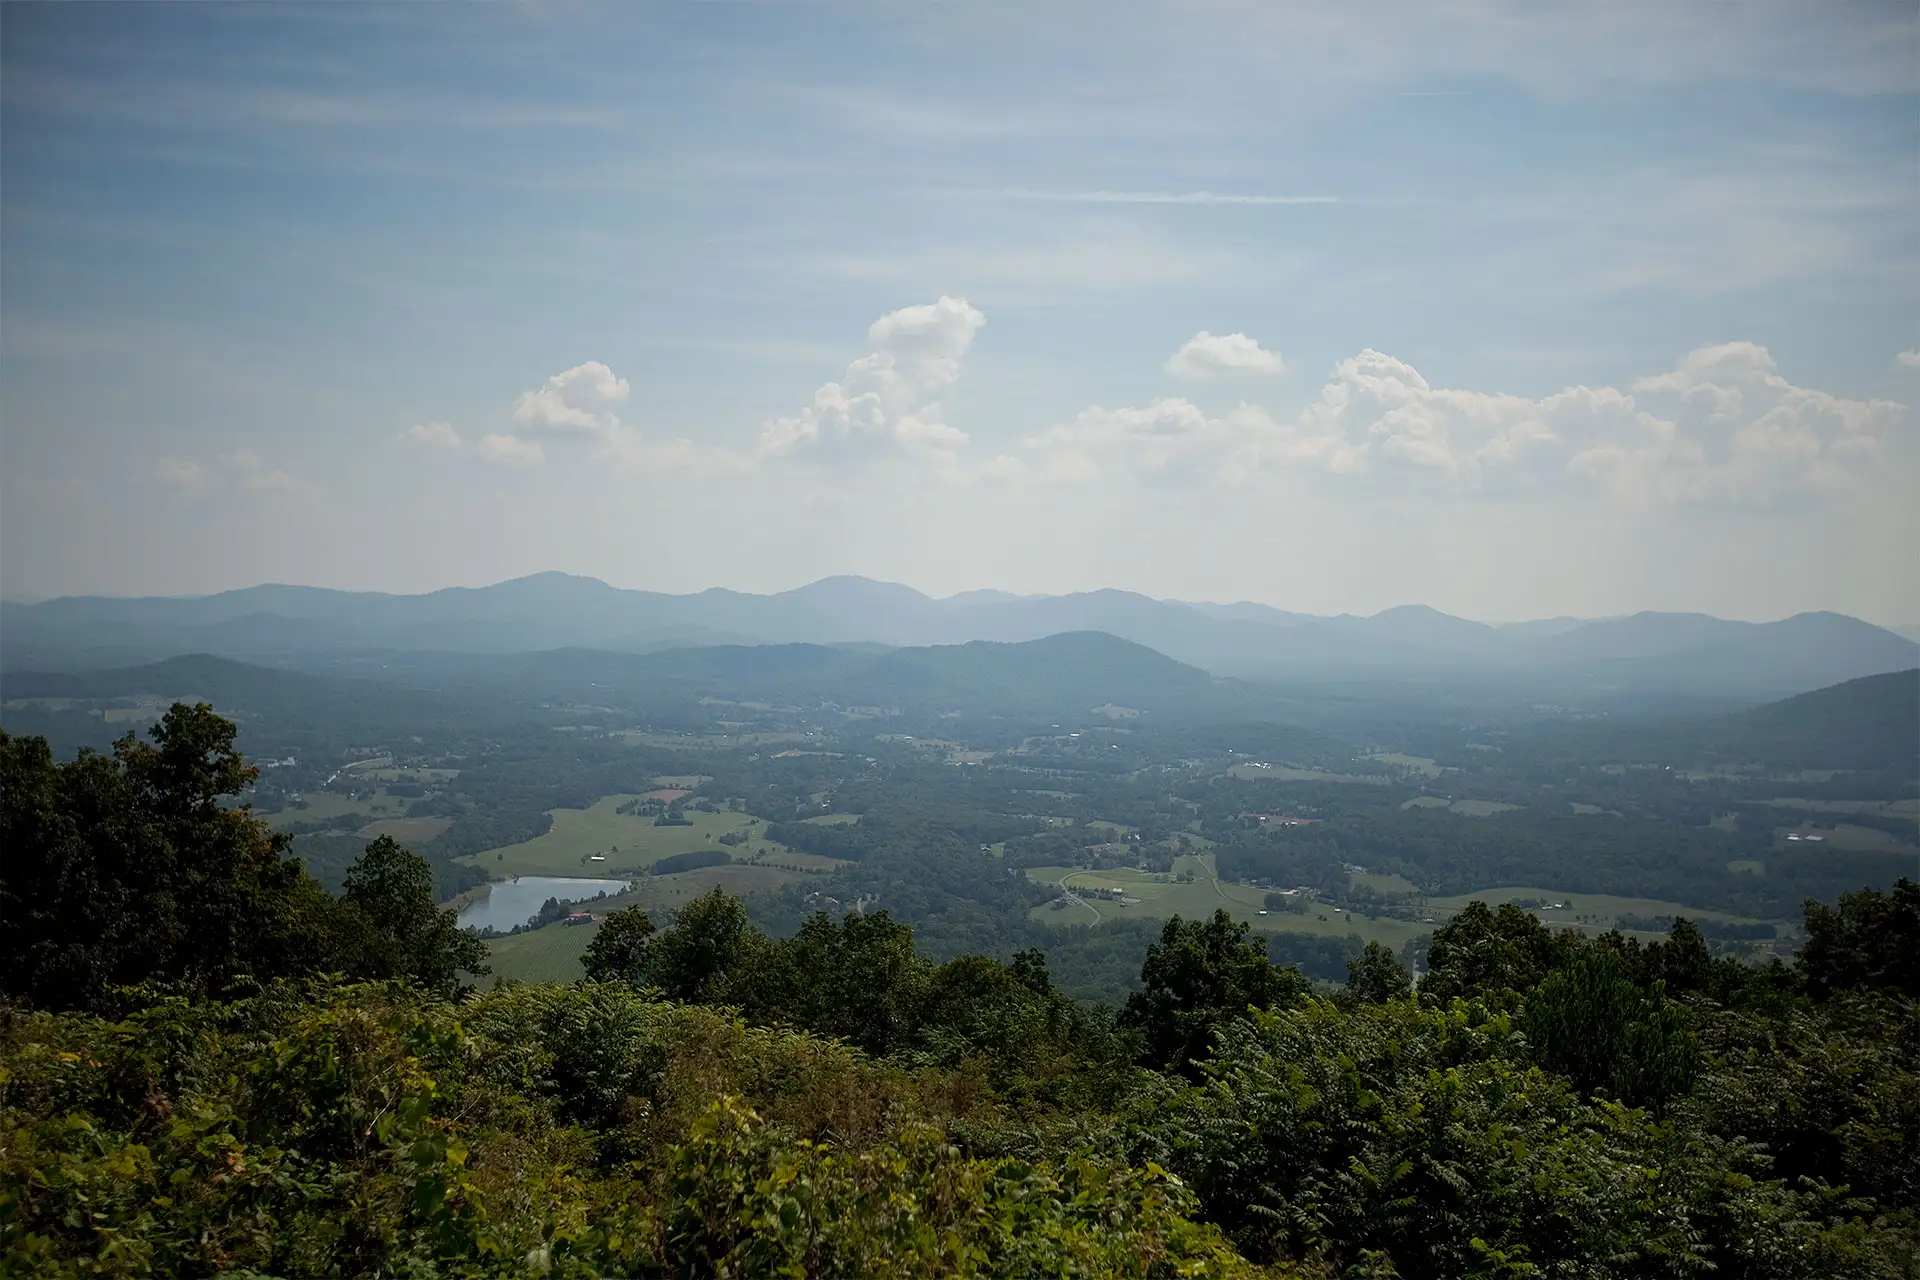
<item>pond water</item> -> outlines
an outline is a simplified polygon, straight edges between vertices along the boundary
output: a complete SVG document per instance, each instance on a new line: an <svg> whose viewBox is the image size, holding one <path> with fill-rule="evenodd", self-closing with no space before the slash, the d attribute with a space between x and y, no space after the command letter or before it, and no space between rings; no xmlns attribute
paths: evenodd
<svg viewBox="0 0 1920 1280"><path fill-rule="evenodd" d="M603 892L611 896L626 889L629 883L625 880L524 875L517 878L493 883L486 898L474 901L460 912L457 918L460 927L484 928L490 927L503 933L528 922L549 898L558 898L562 903L584 902Z"/></svg>

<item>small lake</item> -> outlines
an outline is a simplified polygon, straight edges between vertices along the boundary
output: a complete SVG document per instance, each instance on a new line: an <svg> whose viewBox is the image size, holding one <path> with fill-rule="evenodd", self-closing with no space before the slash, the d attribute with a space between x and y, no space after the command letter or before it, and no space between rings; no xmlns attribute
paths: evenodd
<svg viewBox="0 0 1920 1280"><path fill-rule="evenodd" d="M494 882L487 897L473 902L459 913L457 920L461 927L492 928L504 933L527 922L549 898L558 898L562 903L584 902L603 892L610 896L627 889L628 880L523 875L513 880Z"/></svg>

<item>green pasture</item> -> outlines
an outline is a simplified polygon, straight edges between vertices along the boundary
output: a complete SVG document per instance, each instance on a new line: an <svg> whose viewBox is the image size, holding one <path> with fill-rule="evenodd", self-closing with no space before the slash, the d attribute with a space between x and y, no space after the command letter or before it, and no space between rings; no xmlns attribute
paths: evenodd
<svg viewBox="0 0 1920 1280"><path fill-rule="evenodd" d="M1212 878L1211 856L1182 858L1176 865L1182 870L1193 869L1196 879L1182 884L1173 874L1124 869L1093 871L1070 867L1043 867L1030 869L1027 876L1036 883L1074 888L1113 888L1140 900L1133 904L1081 899L1080 904L1057 910L1045 903L1030 910L1030 919L1055 924L1079 924L1114 919L1163 919L1176 914L1188 919L1206 918L1221 908L1260 931L1345 936L1351 932L1398 950L1407 940L1432 930L1433 925L1389 918L1360 915L1315 903L1303 914L1276 912L1261 917L1267 890Z"/></svg>
<svg viewBox="0 0 1920 1280"><path fill-rule="evenodd" d="M1824 848L1852 852L1915 852L1914 845L1878 829L1842 823L1827 828L1809 821L1794 827L1776 829L1776 848L1790 847L1784 837L1790 833L1805 836L1812 835L1821 837L1820 842L1811 845L1801 841L1791 846L1801 850Z"/></svg>
<svg viewBox="0 0 1920 1280"><path fill-rule="evenodd" d="M1519 899L1536 899L1567 904L1560 910L1533 909L1532 915L1553 927L1572 927L1601 932L1616 926L1619 916L1683 915L1693 919L1729 922L1749 922L1751 918L1700 909L1672 901L1599 894L1574 893L1535 886L1498 886L1453 896L1431 898L1428 904L1432 915L1443 920L1477 899L1493 906Z"/></svg>
<svg viewBox="0 0 1920 1280"><path fill-rule="evenodd" d="M1250 780L1344 783L1348 784L1385 785L1389 780L1383 776L1332 772L1313 769L1304 769L1283 765L1250 763L1231 766L1227 771L1230 776Z"/></svg>
<svg viewBox="0 0 1920 1280"><path fill-rule="evenodd" d="M405 766L407 767L385 767L356 771L356 776L383 783L394 782L411 782L429 786L447 782L457 777L460 771L454 768Z"/></svg>
<svg viewBox="0 0 1920 1280"><path fill-rule="evenodd" d="M666 855L720 847L739 859L770 851L788 852L764 840L765 822L739 813L686 812L690 825L656 826L652 816L617 813L618 807L635 798L631 793L604 797L586 809L551 809L552 827L548 832L532 840L479 853L463 860L477 864L495 878L524 874L579 875L584 867L597 875L635 874ZM719 846L718 836L737 829L748 829L755 838L747 845ZM605 862L591 861L594 855L604 855Z"/></svg>
<svg viewBox="0 0 1920 1280"><path fill-rule="evenodd" d="M825 826L848 825L857 824L860 820L860 815L847 813L830 813L811 817L801 820L807 824Z"/></svg>
<svg viewBox="0 0 1920 1280"><path fill-rule="evenodd" d="M1378 753L1367 758L1383 764L1410 772L1418 773L1428 777L1437 777L1446 771L1435 759L1396 753Z"/></svg>
<svg viewBox="0 0 1920 1280"><path fill-rule="evenodd" d="M402 818L412 801L408 798L389 796L382 789L371 796L351 797L330 791L317 791L304 793L305 807L291 807L272 813L257 815L270 824L282 827L305 822L331 822L347 818L360 818L368 820Z"/></svg>
<svg viewBox="0 0 1920 1280"><path fill-rule="evenodd" d="M355 835L371 840L387 836L404 846L424 844L443 834L452 823L452 819L445 817L416 817L412 818L392 818L377 820L360 828Z"/></svg>
<svg viewBox="0 0 1920 1280"><path fill-rule="evenodd" d="M1418 896L1419 890L1415 884L1401 875L1390 873L1350 872L1350 882L1356 886L1365 887L1382 896Z"/></svg>
<svg viewBox="0 0 1920 1280"><path fill-rule="evenodd" d="M1489 800L1463 799L1450 801L1444 797L1421 794L1402 803L1401 809L1420 809L1443 810L1467 817L1484 817L1517 809L1519 806Z"/></svg>
<svg viewBox="0 0 1920 1280"><path fill-rule="evenodd" d="M566 983L583 977L582 957L599 925L569 926L557 923L534 931L491 940L487 943L492 974L480 980L484 985L499 981L534 983Z"/></svg>

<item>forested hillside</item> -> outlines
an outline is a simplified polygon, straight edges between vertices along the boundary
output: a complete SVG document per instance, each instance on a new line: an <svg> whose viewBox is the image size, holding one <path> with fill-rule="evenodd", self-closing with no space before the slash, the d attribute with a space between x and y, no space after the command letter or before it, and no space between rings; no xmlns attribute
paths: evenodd
<svg viewBox="0 0 1920 1280"><path fill-rule="evenodd" d="M0 1272L8 1275L577 1276L627 1275L1911 1276L1920 1241L1920 887L1908 880L1804 908L1804 942L1790 959L1720 956L1684 918L1658 939L1552 929L1518 906L1471 904L1433 930L1418 988L1391 949L1371 943L1330 986L1281 963L1225 910L1160 925L1122 1006L1085 1005L1063 995L1045 954L928 956L887 909L810 914L788 932L762 931L739 899L718 888L663 914L618 908L597 922L576 984L490 986L483 947L434 904L429 867L386 837L371 842L330 896L287 855L287 838L231 801L254 780L229 724L204 708L174 706L145 741L59 763L40 739L0 735ZM863 866L900 838L867 832Z"/></svg>

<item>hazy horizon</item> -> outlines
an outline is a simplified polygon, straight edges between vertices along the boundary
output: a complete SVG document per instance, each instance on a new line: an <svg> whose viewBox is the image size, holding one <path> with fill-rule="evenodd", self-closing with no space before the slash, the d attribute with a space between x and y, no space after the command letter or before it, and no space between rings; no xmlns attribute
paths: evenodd
<svg viewBox="0 0 1920 1280"><path fill-rule="evenodd" d="M0 590L9 598L204 593L273 581L412 593L557 569L656 591L775 591L845 572L940 595L987 587L1040 595L1104 588L1337 615L1418 602L1467 618L1602 617L1657 609L1761 620L1826 609L1900 627L1920 620L1920 291L1920 18L1910 6L1633 5L1551 13L1493 0L1468 10L1010 7L19 7L0 8L0 246L8 265L0 347Z"/></svg>
<svg viewBox="0 0 1920 1280"><path fill-rule="evenodd" d="M1349 611L1321 613L1293 607L1282 601L1254 600L1247 597L1206 598L1152 595L1122 587L1100 586L1060 592L1008 592L988 584L939 594L905 582L847 573L832 573L787 586L751 592L720 583L687 591L668 592L651 586L611 582L598 576L549 569L492 581L450 583L417 591L388 591L384 589L291 582L265 581L207 592L153 593L70 593L65 596L0 596L15 605L31 605L64 598L134 599L145 598L202 599L231 592L262 588L296 588L391 596L422 595L444 590L480 590L530 578L558 576L595 581L616 590L687 596L710 591L733 591L744 595L767 596L797 591L835 580L853 579L911 590L939 603L978 593L995 593L1025 600L1113 591L1146 596L1164 603L1222 607L1251 603L1313 617L1356 616L1370 617L1395 608L1425 607L1495 627L1570 618L1586 621L1604 621L1643 612L1704 613L1700 610L1631 610L1615 613L1581 615L1533 613L1507 617L1483 617L1446 610L1423 599L1402 600L1364 613ZM1711 615L1730 621L1761 623L1776 621L1806 613L1838 612L1812 609L1767 616ZM1886 620L1850 614L1882 628L1904 631L1920 630L1920 624L1900 617Z"/></svg>

